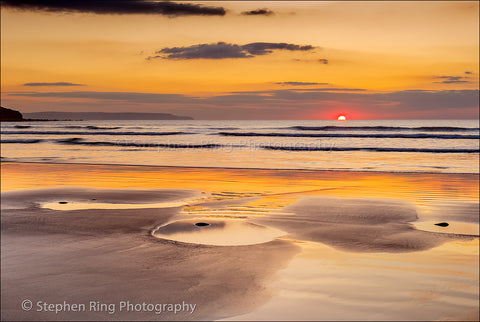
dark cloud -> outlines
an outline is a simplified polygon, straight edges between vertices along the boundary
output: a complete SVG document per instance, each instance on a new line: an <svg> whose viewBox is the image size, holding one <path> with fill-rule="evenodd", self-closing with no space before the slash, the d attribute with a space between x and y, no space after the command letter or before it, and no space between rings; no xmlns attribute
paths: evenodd
<svg viewBox="0 0 480 322"><path fill-rule="evenodd" d="M372 100L372 105L383 106L383 109L389 109L393 111L397 114L406 113L422 116L418 118L428 118L432 119L439 118L445 118L446 114L451 117L464 118L469 115L473 118L478 118L479 100L479 90L450 90L436 91L414 90L396 91L395 92L369 95Z"/></svg>
<svg viewBox="0 0 480 322"><path fill-rule="evenodd" d="M470 71L465 71L465 74L470 75L474 73Z"/></svg>
<svg viewBox="0 0 480 322"><path fill-rule="evenodd" d="M299 86L316 85L329 85L329 83L325 83L309 82L295 82L291 81L289 82L277 82L274 84L282 85Z"/></svg>
<svg viewBox="0 0 480 322"><path fill-rule="evenodd" d="M73 92L37 92L15 93L11 94L15 96L40 97L72 98L88 99L109 100L124 101L140 103L187 103L196 101L198 99L194 97L188 97L184 95L178 94L147 93L131 92L107 92L85 91L77 91Z"/></svg>
<svg viewBox="0 0 480 322"><path fill-rule="evenodd" d="M366 91L366 89L354 88L310 88L304 88L300 89L294 89L298 91L303 91L308 92L306 91L323 92L361 92Z"/></svg>
<svg viewBox="0 0 480 322"><path fill-rule="evenodd" d="M71 12L82 13L105 14L156 14L174 17L179 16L195 15L222 16L226 13L224 8L220 7L207 7L190 3L178 3L167 1L163 1L159 2L146 0L70 0L66 1L50 0L1 0L2 7L13 8L21 10L55 12Z"/></svg>
<svg viewBox="0 0 480 322"><path fill-rule="evenodd" d="M451 84L460 83L469 83L469 81L461 80L446 80L445 81L437 82L434 83L438 83Z"/></svg>
<svg viewBox="0 0 480 322"><path fill-rule="evenodd" d="M26 110L32 110L32 106L37 106L36 111L58 109L76 111L110 110L114 111L165 112L180 115L186 115L199 119L306 119L329 115L334 111L338 110L339 106L344 107L353 114L363 118L394 119L475 119L479 118L479 90L445 90L437 91L415 90L373 93L360 89L334 88L295 88L264 91L230 92L209 97L198 97L176 94L125 92L100 92L88 91L54 92L30 92L2 93L2 102L5 104L25 106ZM62 97L61 101L54 100ZM38 100L29 99L33 97Z"/></svg>
<svg viewBox="0 0 480 322"><path fill-rule="evenodd" d="M274 12L268 9L264 8L263 9L259 9L248 11L246 11L242 12L242 15L255 16L259 15L263 15L267 16L275 14L274 13Z"/></svg>
<svg viewBox="0 0 480 322"><path fill-rule="evenodd" d="M235 44L230 44L223 42L219 42L215 44L202 44L185 47L164 48L156 52L157 56L149 57L147 59L163 58L168 59L214 59L237 58L249 58L254 56L250 54L240 46Z"/></svg>
<svg viewBox="0 0 480 322"><path fill-rule="evenodd" d="M453 84L454 83L466 83L470 82L467 76L435 76L434 79L440 79L440 81L436 81L435 83Z"/></svg>
<svg viewBox="0 0 480 322"><path fill-rule="evenodd" d="M265 55L273 52L271 50L279 50L300 51L307 51L312 50L316 47L309 45L304 45L304 46L292 44L284 43L274 43L260 42L250 43L241 47L243 48L253 55Z"/></svg>
<svg viewBox="0 0 480 322"><path fill-rule="evenodd" d="M388 112L392 115L401 115L406 113L433 118L442 118L446 115L455 115L454 111L461 110L471 115L478 114L479 100L479 90L449 90L437 91L411 90L381 93L371 93L361 89L323 88L320 89L288 89L265 91L234 92L208 97L195 97L178 94L146 93L130 92L100 92L88 91L66 92L27 92L5 93L6 98L15 96L20 97L70 98L75 99L92 99L105 101L155 104L165 104L171 106L188 106L200 111L206 107L222 109L224 107L236 107L240 109L251 107L266 109L284 108L291 109L292 113L310 106L319 107L338 102L366 110L382 113Z"/></svg>
<svg viewBox="0 0 480 322"><path fill-rule="evenodd" d="M368 115L375 118L385 118L428 119L463 118L478 118L479 108L479 90L441 91L402 91L383 93L370 93L365 91L351 92L326 90L305 90L289 89L268 92L222 95L208 98L209 103L220 108L228 107L235 108L256 107L260 110L254 114L268 119L268 113L280 111L285 111L290 117L304 113L313 115L343 106L347 106L349 110L359 115ZM262 112L263 108L270 112ZM250 117L245 113L245 117Z"/></svg>
<svg viewBox="0 0 480 322"><path fill-rule="evenodd" d="M178 47L164 48L154 53L157 55L148 57L147 60L159 58L170 59L216 59L239 58L251 58L260 55L266 55L271 53L275 50L302 51L307 51L316 48L308 44L303 46L294 44L282 43L277 43L257 42L244 45L231 44L223 42L217 42L219 43L207 44L201 44L184 47Z"/></svg>
<svg viewBox="0 0 480 322"><path fill-rule="evenodd" d="M256 94L263 97L267 96L270 97L274 96L279 93L296 93L300 95L306 92L315 92L319 93L324 92L363 92L367 89L353 88L293 88L291 89L272 90L268 91L239 91L229 92L229 94Z"/></svg>
<svg viewBox="0 0 480 322"><path fill-rule="evenodd" d="M30 83L26 83L22 85L24 86L86 86L83 84L79 84L68 82L34 82Z"/></svg>
<svg viewBox="0 0 480 322"><path fill-rule="evenodd" d="M299 62L303 62L310 63L314 62L315 63L325 64L325 65L329 64L329 60L327 59L322 58L318 59L301 59L295 58L292 60Z"/></svg>

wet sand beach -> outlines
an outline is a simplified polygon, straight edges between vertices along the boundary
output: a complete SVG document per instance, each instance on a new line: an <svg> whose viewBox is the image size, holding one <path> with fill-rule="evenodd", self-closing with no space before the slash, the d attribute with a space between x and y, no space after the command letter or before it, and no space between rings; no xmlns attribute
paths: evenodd
<svg viewBox="0 0 480 322"><path fill-rule="evenodd" d="M2 247L2 320L341 320L478 320L479 279L478 224L478 175L454 174L347 172L231 169L27 163L2 163ZM59 304L60 312L40 310L37 302ZM138 310L120 310L120 303L146 304ZM182 311L170 313L168 304L182 304ZM71 310L73 304L85 304L85 310L77 312ZM154 304L167 304L160 313L154 311ZM21 308L24 300L32 301L32 309ZM445 230L434 223L449 222ZM115 312L107 312L108 304L114 304Z"/></svg>

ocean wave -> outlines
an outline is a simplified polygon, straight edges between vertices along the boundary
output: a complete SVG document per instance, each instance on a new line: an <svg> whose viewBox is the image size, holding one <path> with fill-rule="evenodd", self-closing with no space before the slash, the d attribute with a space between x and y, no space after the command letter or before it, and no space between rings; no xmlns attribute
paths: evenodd
<svg viewBox="0 0 480 322"><path fill-rule="evenodd" d="M403 127L381 126L323 126L319 127L303 126L291 126L293 127L281 128L282 129L290 129L308 131L414 131L437 132L464 132L479 131L480 128L456 127Z"/></svg>
<svg viewBox="0 0 480 322"><path fill-rule="evenodd" d="M241 128L233 127L210 127L207 129L216 130L238 130Z"/></svg>
<svg viewBox="0 0 480 322"><path fill-rule="evenodd" d="M422 133L408 134L403 134L399 133L389 134L380 133L376 134L361 134L349 133L345 134L335 133L325 133L319 134L315 133L311 134L307 133L269 133L243 132L220 132L217 134L224 136L243 136L254 137L252 136L261 137L302 137L325 138L402 138L425 139L479 139L480 135L445 134L426 134Z"/></svg>
<svg viewBox="0 0 480 322"><path fill-rule="evenodd" d="M89 129L96 130L100 129L105 130L110 130L119 129L122 127L110 127L92 126L91 125L85 126L79 126L74 125L70 126L65 126L62 128L75 129Z"/></svg>
<svg viewBox="0 0 480 322"><path fill-rule="evenodd" d="M177 135L192 134L187 132L110 132L102 131L90 132L68 131L2 131L1 134L21 134L26 135L30 134L41 135L124 135L141 136L139 135L146 136L160 136L173 135Z"/></svg>
<svg viewBox="0 0 480 322"><path fill-rule="evenodd" d="M479 149L440 149L418 148L393 148L371 147L337 147L299 146L298 147L292 146L262 146L263 149L270 150L297 151L328 151L326 152L335 151L361 151L384 152L406 152L429 153L479 153L480 151Z"/></svg>
<svg viewBox="0 0 480 322"><path fill-rule="evenodd" d="M70 138L68 139L64 139L56 140L57 143L73 145L101 146L109 146L130 147L153 148L170 148L174 149L187 148L199 149L204 148L218 148L225 147L227 146L216 144L181 144L169 143L165 144L161 143L141 143L129 142L121 140L117 142L99 141L101 142L91 141L85 141L81 138Z"/></svg>
<svg viewBox="0 0 480 322"><path fill-rule="evenodd" d="M1 144L10 143L11 143L30 144L42 142L44 140L38 139L7 139L3 140L3 138L0 142Z"/></svg>

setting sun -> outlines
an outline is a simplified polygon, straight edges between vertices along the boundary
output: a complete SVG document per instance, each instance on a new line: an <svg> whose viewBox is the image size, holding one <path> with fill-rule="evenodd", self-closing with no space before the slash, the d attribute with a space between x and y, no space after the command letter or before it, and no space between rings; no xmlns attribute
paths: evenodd
<svg viewBox="0 0 480 322"><path fill-rule="evenodd" d="M338 116L337 120L340 121L346 121L346 117L343 115L339 115L341 116Z"/></svg>

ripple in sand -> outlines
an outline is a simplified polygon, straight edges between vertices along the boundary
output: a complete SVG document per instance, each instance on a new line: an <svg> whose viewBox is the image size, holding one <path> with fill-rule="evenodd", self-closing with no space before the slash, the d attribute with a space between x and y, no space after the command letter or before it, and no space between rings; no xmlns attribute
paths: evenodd
<svg viewBox="0 0 480 322"><path fill-rule="evenodd" d="M239 219L229 219L195 218L197 219L179 220L157 228L151 233L154 237L182 242L209 245L226 246L248 245L264 243L271 241L276 238L286 234L284 231L255 224Z"/></svg>
<svg viewBox="0 0 480 322"><path fill-rule="evenodd" d="M439 221L419 221L410 223L418 230L440 233L455 234L477 236L479 236L480 232L480 225L475 223L455 222L449 221L447 226L438 226Z"/></svg>

